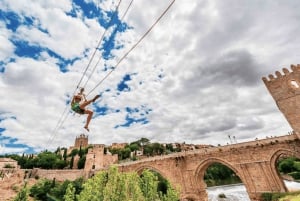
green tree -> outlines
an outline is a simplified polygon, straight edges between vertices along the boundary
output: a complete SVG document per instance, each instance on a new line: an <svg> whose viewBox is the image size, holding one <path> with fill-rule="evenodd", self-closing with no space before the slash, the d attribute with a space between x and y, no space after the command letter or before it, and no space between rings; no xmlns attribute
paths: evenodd
<svg viewBox="0 0 300 201"><path fill-rule="evenodd" d="M77 200L80 201L102 201L104 198L103 190L105 187L108 180L108 173L105 171L101 171L93 177L87 180L83 185L83 189L77 197Z"/></svg>
<svg viewBox="0 0 300 201"><path fill-rule="evenodd" d="M131 151L131 152L136 151L140 149L140 146L139 145L135 143L131 143L129 146L129 147Z"/></svg>
<svg viewBox="0 0 300 201"><path fill-rule="evenodd" d="M65 162L67 158L67 150L68 149L64 148L63 158Z"/></svg>
<svg viewBox="0 0 300 201"><path fill-rule="evenodd" d="M159 155L163 154L165 149L164 149L163 145L162 145L158 143L154 143L152 144L153 150L153 154L158 155Z"/></svg>
<svg viewBox="0 0 300 201"><path fill-rule="evenodd" d="M31 187L30 192L30 196L35 198L37 200L47 200L47 195L50 191L52 186L52 181L48 180L42 180L40 181Z"/></svg>
<svg viewBox="0 0 300 201"><path fill-rule="evenodd" d="M78 162L78 169L83 169L85 165L86 157L87 156L84 156L80 158Z"/></svg>
<svg viewBox="0 0 300 201"><path fill-rule="evenodd" d="M131 151L130 148L125 148L121 150L121 160L123 160L129 158L130 158Z"/></svg>
<svg viewBox="0 0 300 201"><path fill-rule="evenodd" d="M82 158L83 156L85 151L83 150L85 149L82 149L81 145L80 148L78 152L79 157Z"/></svg>
<svg viewBox="0 0 300 201"><path fill-rule="evenodd" d="M297 159L293 158L287 158L285 159L280 161L279 164L278 169L279 167L279 171L285 174L292 172L295 170L294 165L294 161Z"/></svg>
<svg viewBox="0 0 300 201"><path fill-rule="evenodd" d="M126 192L125 179L118 171L117 167L113 166L108 170L108 178L109 178L104 189L104 201L117 201L126 200Z"/></svg>
<svg viewBox="0 0 300 201"><path fill-rule="evenodd" d="M74 156L72 156L70 162L70 169L72 169L74 164Z"/></svg>
<svg viewBox="0 0 300 201"><path fill-rule="evenodd" d="M143 154L149 156L153 156L153 147L150 145L146 145L144 146L144 150Z"/></svg>
<svg viewBox="0 0 300 201"><path fill-rule="evenodd" d="M28 193L29 195L28 191L28 187L27 189L26 184L17 195L14 199L14 201L27 201L28 199Z"/></svg>
<svg viewBox="0 0 300 201"><path fill-rule="evenodd" d="M145 201L151 201L156 200L160 197L159 196L157 192L158 179L157 178L150 170L144 170L141 176L141 185L140 183L141 189L145 198Z"/></svg>
<svg viewBox="0 0 300 201"><path fill-rule="evenodd" d="M73 157L77 155L79 153L78 149L73 149L69 155L69 156Z"/></svg>
<svg viewBox="0 0 300 201"><path fill-rule="evenodd" d="M295 171L296 171L300 172L300 162L298 161L294 161L293 167Z"/></svg>
<svg viewBox="0 0 300 201"><path fill-rule="evenodd" d="M78 201L122 201L153 201L155 200L172 201L178 200L178 192L172 189L168 183L169 188L165 194L157 191L158 187L158 181L157 177L151 171L147 170L142 173L140 178L136 172L126 173L120 173L116 167L112 166L108 171L102 171L98 173L93 177L87 180L87 182L83 185L83 189L77 197Z"/></svg>
<svg viewBox="0 0 300 201"><path fill-rule="evenodd" d="M167 190L166 194L164 194L160 193L161 200L164 201L178 201L179 199L179 195L180 197L179 192L180 192L179 189L175 190L176 189L172 188L169 182L165 183L167 184Z"/></svg>
<svg viewBox="0 0 300 201"><path fill-rule="evenodd" d="M75 189L72 183L69 183L67 187L66 192L64 196L64 201L74 201L75 199Z"/></svg>
<svg viewBox="0 0 300 201"><path fill-rule="evenodd" d="M204 179L208 186L222 185L226 184L239 183L241 182L240 178L235 174L235 172L226 166L220 163L215 163L208 167L204 176Z"/></svg>

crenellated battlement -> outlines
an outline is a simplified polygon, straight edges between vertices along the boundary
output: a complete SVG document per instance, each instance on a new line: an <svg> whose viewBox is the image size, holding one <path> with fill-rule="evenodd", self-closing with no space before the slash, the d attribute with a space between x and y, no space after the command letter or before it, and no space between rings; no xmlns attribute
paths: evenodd
<svg viewBox="0 0 300 201"><path fill-rule="evenodd" d="M88 136L83 134L80 134L80 135L76 137L75 142L75 143L74 147L78 148L83 147L87 147L88 145Z"/></svg>
<svg viewBox="0 0 300 201"><path fill-rule="evenodd" d="M291 68L292 71L290 72L287 68L283 68L283 70L282 68L283 74L279 71L276 71L275 73L275 77L273 74L269 74L268 77L269 78L263 77L262 80L263 80L265 84L269 84L271 82L277 81L283 78L284 77L288 76L292 73L295 72L299 72L300 74L300 64L294 65L292 63Z"/></svg>
<svg viewBox="0 0 300 201"><path fill-rule="evenodd" d="M291 71L286 68L281 69L283 73L276 71L275 76L271 74L267 78L265 77L262 78L268 90L274 99L278 107L285 117L293 129L295 131L300 132L300 64L295 65L291 65Z"/></svg>

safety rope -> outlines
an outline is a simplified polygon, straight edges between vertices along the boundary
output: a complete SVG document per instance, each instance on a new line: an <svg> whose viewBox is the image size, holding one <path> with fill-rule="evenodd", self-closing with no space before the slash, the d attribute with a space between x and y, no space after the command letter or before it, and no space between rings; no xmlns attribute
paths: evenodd
<svg viewBox="0 0 300 201"><path fill-rule="evenodd" d="M93 67L92 71L87 80L83 86L83 88L86 88L87 83L88 83L92 76L94 72L102 57L99 57L99 58L95 65L94 64L94 69ZM133 2L133 0L131 0L131 1L122 17L120 21L122 22L130 8ZM111 41L112 40L110 40L103 49L105 49L110 45ZM120 24L119 22L118 24L114 30L111 32L113 32L119 28Z"/></svg>
<svg viewBox="0 0 300 201"><path fill-rule="evenodd" d="M87 96L93 92L97 87L103 83L106 78L107 80L107 78L112 72L116 70L120 63L128 56L130 52L134 50L143 39L151 32L154 27L167 12L171 7L174 4L175 0L173 0L169 5L159 17L152 25L143 35L123 56L112 69L110 72L108 72L106 76L93 88L87 93Z"/></svg>
<svg viewBox="0 0 300 201"><path fill-rule="evenodd" d="M90 59L88 64L85 69L81 78L77 85L77 86L75 90L78 89L82 81L94 58L96 53L99 48L108 29L110 27L113 20L117 12L122 1L123 0L120 0L117 6L113 15L110 19L108 27L106 28L101 37L93 53L91 58Z"/></svg>
<svg viewBox="0 0 300 201"><path fill-rule="evenodd" d="M90 59L88 64L83 72L81 77L72 95L72 97L74 96L82 81L94 58L96 53L99 48L104 37L107 31L107 28L111 26L112 21L116 14L122 1L123 0L120 0L118 4L115 9L114 13L109 22L109 24L102 35ZM68 111L69 111L70 101L66 106L57 123L55 127L52 132L53 133L50 137L47 143L48 145L52 142L56 135L58 130L60 129L66 120L69 114Z"/></svg>

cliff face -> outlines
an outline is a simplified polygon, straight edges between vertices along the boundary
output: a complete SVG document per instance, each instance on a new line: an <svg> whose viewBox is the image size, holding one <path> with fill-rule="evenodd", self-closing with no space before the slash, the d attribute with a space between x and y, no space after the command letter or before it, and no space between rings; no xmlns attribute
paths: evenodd
<svg viewBox="0 0 300 201"><path fill-rule="evenodd" d="M36 180L32 178L30 179L26 179L27 175L25 174L25 170L17 169L12 169L6 168L8 169L0 169L0 201L11 201L23 187L25 183L25 178L28 186L31 186L36 183Z"/></svg>
<svg viewBox="0 0 300 201"><path fill-rule="evenodd" d="M24 184L23 179L25 174L24 171L17 169L19 170L13 169L3 169L1 170L0 171L1 175L0 180L0 201L3 201L10 200L15 197L19 189L20 190L21 189L23 184Z"/></svg>

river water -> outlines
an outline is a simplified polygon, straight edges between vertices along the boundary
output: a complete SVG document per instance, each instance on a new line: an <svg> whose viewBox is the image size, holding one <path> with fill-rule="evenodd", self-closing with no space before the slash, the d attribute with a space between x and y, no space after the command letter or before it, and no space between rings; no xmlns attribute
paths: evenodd
<svg viewBox="0 0 300 201"><path fill-rule="evenodd" d="M219 186L211 187L207 188L208 197L208 201L250 201L248 194L247 194L245 186L242 184L234 184L236 185ZM300 190L300 183L296 182L286 181L284 181L286 186L289 190L290 191ZM220 193L221 194L223 194L227 197L225 199L223 198L224 199L219 198Z"/></svg>

